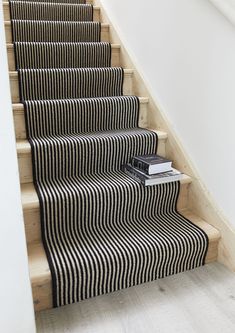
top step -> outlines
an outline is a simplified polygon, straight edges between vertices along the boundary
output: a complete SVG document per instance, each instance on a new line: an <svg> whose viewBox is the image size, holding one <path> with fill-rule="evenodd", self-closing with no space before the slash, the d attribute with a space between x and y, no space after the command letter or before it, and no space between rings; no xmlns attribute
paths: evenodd
<svg viewBox="0 0 235 333"><path fill-rule="evenodd" d="M94 39L91 35L89 40L82 40L81 37L77 33L79 26L81 26L81 22L59 22L37 21L33 21L34 23L32 26L31 21L22 21L26 25L30 32L27 37L27 40L19 40L22 41L45 42L94 42ZM109 29L109 24L101 23L100 41L105 42L110 42ZM12 34L12 30L11 21L5 21L6 43L13 43ZM39 35L36 29L36 25L42 25L46 26L46 30L47 34ZM84 22L82 27L84 30L84 25L87 25L87 31L91 33L91 26L99 23L93 22ZM32 35L32 30L34 27L34 35ZM48 34L48 29L50 29L50 34ZM67 35L70 30L70 36ZM59 33L55 36L56 31ZM52 40L51 36L54 36ZM96 42L99 39L98 36Z"/></svg>
<svg viewBox="0 0 235 333"><path fill-rule="evenodd" d="M93 4L93 0L49 0L51 1L47 0L25 0L23 1L29 2L36 2L49 3L47 2L54 3L60 3L77 4ZM3 3L6 2L8 3L8 1L4 0L2 0ZM21 1L23 0L14 0L17 1Z"/></svg>
<svg viewBox="0 0 235 333"><path fill-rule="evenodd" d="M60 1L53 1L49 0L51 1L38 2L36 6L38 7L37 10L30 8L35 2L29 1L26 2L24 11L21 9L22 5L20 1L15 1L14 7L12 7L13 13L13 19L20 19L27 20L27 19L34 20L46 20L46 16L48 20L55 20L62 21L65 16L67 22L70 15L71 18L70 21L100 21L100 8L96 6L93 7L93 16L92 13L92 8L87 8L83 7L81 11L79 9L73 2L69 2L69 5ZM11 19L10 8L10 4L7 2L3 2L4 21L8 21ZM85 15L84 11L89 12L89 16ZM49 10L51 6L54 10Z"/></svg>

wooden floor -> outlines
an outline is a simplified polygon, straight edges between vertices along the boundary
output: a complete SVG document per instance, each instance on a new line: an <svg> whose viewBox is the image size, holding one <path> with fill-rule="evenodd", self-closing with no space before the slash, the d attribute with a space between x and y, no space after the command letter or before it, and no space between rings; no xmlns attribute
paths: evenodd
<svg viewBox="0 0 235 333"><path fill-rule="evenodd" d="M198 332L229 333L235 332L235 273L232 273L218 263L213 263L198 269L150 283L107 295L88 300L81 303L58 309L42 312L37 314L37 333L160 333L171 333L175 332L184 333Z"/></svg>

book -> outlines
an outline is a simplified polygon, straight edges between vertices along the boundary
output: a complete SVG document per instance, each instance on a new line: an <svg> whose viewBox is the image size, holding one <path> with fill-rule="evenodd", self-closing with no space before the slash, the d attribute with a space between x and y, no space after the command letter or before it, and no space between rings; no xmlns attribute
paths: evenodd
<svg viewBox="0 0 235 333"><path fill-rule="evenodd" d="M172 161L160 156L156 154L151 154L147 155L137 156L132 159L132 165L136 168L145 172L146 174L151 175L159 173L168 172L172 170Z"/></svg>
<svg viewBox="0 0 235 333"><path fill-rule="evenodd" d="M155 174L156 175L148 175L142 171L141 171L130 164L127 164L122 167L123 171L137 181L145 186L150 186L162 184L181 180L183 176L183 174L179 171L173 168L172 169L172 170L167 172Z"/></svg>

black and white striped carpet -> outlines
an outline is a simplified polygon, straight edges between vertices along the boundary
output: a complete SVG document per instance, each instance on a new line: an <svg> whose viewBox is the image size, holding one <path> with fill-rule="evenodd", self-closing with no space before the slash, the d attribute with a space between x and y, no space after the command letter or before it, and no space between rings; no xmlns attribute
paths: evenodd
<svg viewBox="0 0 235 333"><path fill-rule="evenodd" d="M121 171L122 164L128 163L134 155L156 153L158 138L155 133L138 127L139 111L139 98L132 96L123 96L123 85L124 75L123 68L111 68L111 45L100 41L100 23L92 22L92 6L84 4L84 1L68 0L49 1L51 2L11 1L12 29L20 87L21 100L24 104L28 139L31 145L34 177L34 181L40 201L42 232L42 237L52 274L54 307L67 304L168 276L203 265L207 251L208 239L204 232L179 214L176 209L178 195L180 186L179 182L149 187L144 187Z"/></svg>
<svg viewBox="0 0 235 333"><path fill-rule="evenodd" d="M18 42L100 42L101 30L101 24L98 22L77 22L55 21L12 20L12 27L13 41Z"/></svg>
<svg viewBox="0 0 235 333"><path fill-rule="evenodd" d="M54 3L44 3L16 1L10 1L11 18L19 20L32 20L55 21L93 21L93 6L84 4L78 5L74 4Z"/></svg>
<svg viewBox="0 0 235 333"><path fill-rule="evenodd" d="M15 42L15 48L16 62L19 69L26 69L61 68L87 68L111 67L111 45L108 43L96 42L98 43L72 43L34 42Z"/></svg>

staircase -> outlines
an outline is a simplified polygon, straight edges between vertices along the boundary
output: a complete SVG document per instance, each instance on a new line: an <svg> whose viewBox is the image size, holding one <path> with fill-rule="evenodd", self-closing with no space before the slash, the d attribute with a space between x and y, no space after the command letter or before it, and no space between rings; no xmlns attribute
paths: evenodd
<svg viewBox="0 0 235 333"><path fill-rule="evenodd" d="M44 248L41 235L40 208L39 199L33 182L32 159L31 145L27 139L24 110L24 106L21 101L19 87L19 77L16 70L16 66L12 35L12 30L10 18L10 7L8 2L3 2L6 36L9 67L9 72L12 98L16 140L21 187L22 202L28 251L30 275L35 308L38 311L51 308L53 306L52 283L52 277L47 258ZM208 223L204 221L191 210L189 209L188 201L190 186L193 180L189 176L185 175L180 184L180 191L177 206L178 211L187 219L203 230L207 234L209 243L205 263L216 262L218 246L220 235L218 231ZM149 130L157 135L158 139L158 153L164 157L166 154L165 145L168 137L167 133L153 128L148 123L148 98L144 97L139 97L139 127ZM128 96L135 95L136 87L133 86L133 80L134 70L124 68L123 95ZM118 67L122 65L120 54L122 46L117 44L111 44L111 67ZM109 42L110 38L109 33L109 25L102 21L101 26L101 42ZM100 20L100 8L94 5L93 10L93 20L99 22ZM19 15L21 19L30 19L31 11L25 11L27 15L24 18L22 13L19 8ZM66 1L57 0L60 4L65 1L63 5L66 7ZM44 2L38 2L39 6ZM23 5L27 7L27 2ZM71 3L76 2L71 0ZM73 5L75 7L80 5Z"/></svg>

